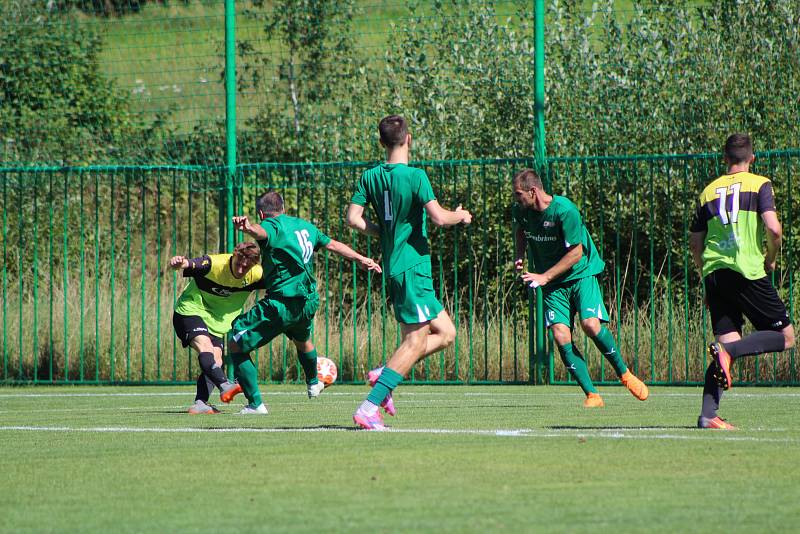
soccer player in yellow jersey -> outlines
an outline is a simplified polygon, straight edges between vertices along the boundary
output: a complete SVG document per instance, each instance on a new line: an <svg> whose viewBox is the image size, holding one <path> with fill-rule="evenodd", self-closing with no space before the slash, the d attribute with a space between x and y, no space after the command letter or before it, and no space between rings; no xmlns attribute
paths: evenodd
<svg viewBox="0 0 800 534"><path fill-rule="evenodd" d="M700 428L734 430L733 426L717 416L722 391L731 388L731 364L736 358L770 352L778 352L794 347L794 330L784 305L766 273L773 271L781 242L782 228L777 216L772 185L768 178L750 173L750 166L755 159L751 139L746 134L732 134L726 141L723 155L728 171L703 189L690 230L689 245L696 265L704 276L707 303L716 340L707 347L712 360L706 372L701 413L697 423ZM742 339L744 316L749 319L756 331ZM766 236L766 256L762 250Z"/></svg>
<svg viewBox="0 0 800 534"><path fill-rule="evenodd" d="M212 414L220 412L207 401L215 386L220 389L222 401L228 403L241 389L239 385L227 380L222 367L223 338L231 328L231 322L240 312L251 290L262 288L263 269L259 264L260 252L257 244L250 242L236 244L233 254L206 255L191 259L181 256L174 256L169 261L169 266L175 270L182 270L184 277L192 277L174 306L173 323L176 334L184 347L191 346L198 354L198 359L202 372L198 378L195 402L187 411L192 414Z"/></svg>

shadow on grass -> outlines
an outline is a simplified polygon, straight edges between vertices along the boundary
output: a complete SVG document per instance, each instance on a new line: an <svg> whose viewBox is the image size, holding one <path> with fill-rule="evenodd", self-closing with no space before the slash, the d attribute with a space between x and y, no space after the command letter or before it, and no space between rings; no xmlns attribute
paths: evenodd
<svg viewBox="0 0 800 534"><path fill-rule="evenodd" d="M662 425L644 426L640 425L632 426L592 426L554 425L543 427L549 430L676 430L697 429L696 425L690 425L686 426L682 425Z"/></svg>

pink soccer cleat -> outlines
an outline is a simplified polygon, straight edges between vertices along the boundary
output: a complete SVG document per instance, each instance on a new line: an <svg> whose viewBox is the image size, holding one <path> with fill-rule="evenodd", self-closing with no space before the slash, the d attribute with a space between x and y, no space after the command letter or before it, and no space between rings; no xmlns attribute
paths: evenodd
<svg viewBox="0 0 800 534"><path fill-rule="evenodd" d="M370 415L360 408L353 414L353 421L361 428L367 430L381 431L386 429L383 423L383 418L380 411L375 411L374 415Z"/></svg>
<svg viewBox="0 0 800 534"><path fill-rule="evenodd" d="M380 405L388 415L395 416L397 410L396 409L393 403L392 393L389 393ZM380 376L383 369L383 366L372 370L367 373L368 382L370 386L374 386Z"/></svg>

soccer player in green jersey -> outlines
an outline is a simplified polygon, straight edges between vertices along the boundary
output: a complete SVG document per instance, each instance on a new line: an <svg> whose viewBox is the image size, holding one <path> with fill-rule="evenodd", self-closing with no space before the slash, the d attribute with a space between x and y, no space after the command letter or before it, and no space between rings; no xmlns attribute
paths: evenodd
<svg viewBox="0 0 800 534"><path fill-rule="evenodd" d="M388 279L388 289L395 316L401 327L402 342L383 368L370 371L368 378L373 387L367 398L354 413L353 420L359 427L371 430L385 429L379 406L392 416L395 412L391 394L417 361L450 345L455 338L455 326L434 293L429 246L427 238L426 215L439 227L471 223L472 215L459 206L454 212L440 207L424 170L408 166L411 137L405 119L395 114L381 119L379 126L380 141L387 154L386 162L364 172L358 183L347 213L347 224L358 231L380 239L384 271ZM364 213L367 205L371 206L376 223Z"/></svg>
<svg viewBox="0 0 800 534"><path fill-rule="evenodd" d="M260 246L266 293L251 309L234 320L229 350L237 378L249 403L240 413L245 414L268 414L257 385L257 370L249 355L250 352L268 343L280 334L285 334L295 345L306 378L308 397L318 397L325 385L317 378L317 353L311 338L314 316L319 306L316 281L313 271L313 253L322 248L355 262L363 269L381 272L381 268L375 261L359 254L346 245L330 238L308 221L286 215L282 196L276 192L267 192L256 201L256 208L261 221L260 225L252 225L246 216L238 216L233 219L235 227L254 237Z"/></svg>
<svg viewBox="0 0 800 534"><path fill-rule="evenodd" d="M732 386L730 367L733 360L746 356L786 350L794 346L794 331L785 306L766 273L775 270L775 261L781 244L782 228L777 216L772 185L768 178L750 173L750 165L755 160L751 139L746 134L732 134L726 141L723 153L728 172L713 181L703 190L690 230L689 243L695 263L704 278L706 298L716 342L709 344L708 351L712 361L706 372L701 413L696 424L701 428L733 430L733 426L717 415L722 392ZM757 330L742 339L744 316ZM766 236L766 256L762 250Z"/></svg>
<svg viewBox="0 0 800 534"><path fill-rule="evenodd" d="M198 378L195 402L187 411L191 414L211 414L220 413L217 408L207 402L215 386L220 389L222 402L229 402L240 389L238 385L228 381L222 368L223 337L231 329L231 322L240 312L250 292L261 286L263 270L259 264L260 253L256 243L238 243L231 254L206 255L192 259L181 256L173 256L169 261L169 266L175 270L182 270L184 277L192 277L176 303L173 318L173 327L184 348L190 345L198 354L198 360L202 372Z"/></svg>
<svg viewBox="0 0 800 534"><path fill-rule="evenodd" d="M612 333L604 326L610 317L604 305L597 277L604 269L604 264L583 222L578 208L568 199L562 196L547 194L540 178L532 169L524 169L513 178L513 191L516 202L512 210L516 247L515 268L522 273L521 279L532 288L542 287L546 326L551 330L562 360L586 396L584 406L588 408L604 406L604 401L591 380L585 360L571 340L575 313L579 315L581 328L610 363L624 385L638 400L645 400L649 394L647 386L627 369ZM536 272L524 272L524 257L529 246Z"/></svg>

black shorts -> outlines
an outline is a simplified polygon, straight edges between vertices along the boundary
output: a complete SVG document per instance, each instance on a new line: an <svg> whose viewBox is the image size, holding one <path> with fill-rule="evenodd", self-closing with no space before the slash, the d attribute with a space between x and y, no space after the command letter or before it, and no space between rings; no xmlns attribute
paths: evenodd
<svg viewBox="0 0 800 534"><path fill-rule="evenodd" d="M187 316L174 312L173 315L173 324L176 335L181 341L183 348L189 346L191 340L197 336L204 335L209 337L213 346L222 349L224 344L221 338L210 333L202 318L198 316Z"/></svg>
<svg viewBox="0 0 800 534"><path fill-rule="evenodd" d="M713 333L717 336L733 332L741 333L744 322L743 316L747 318L757 330L765 330L780 331L791 323L785 306L768 277L755 280L749 280L739 273L729 269L718 269L705 277L705 287L708 307L711 317Z"/></svg>

